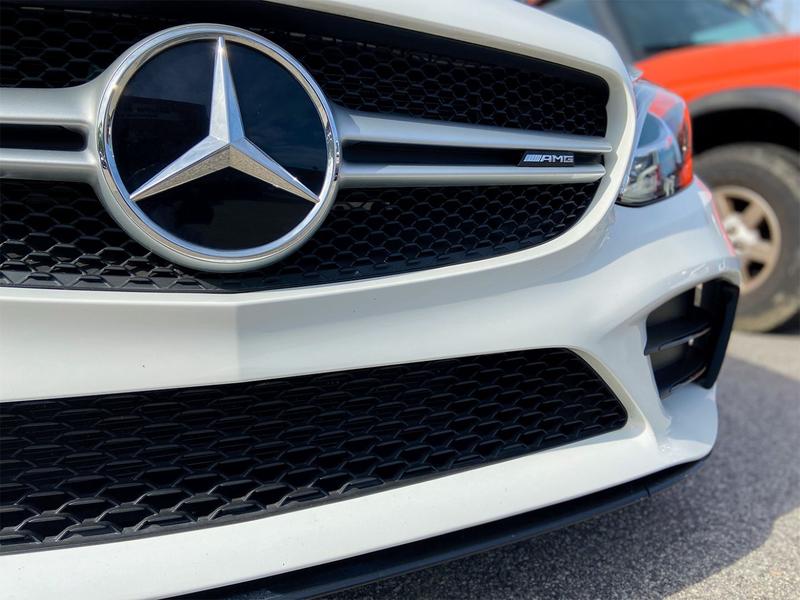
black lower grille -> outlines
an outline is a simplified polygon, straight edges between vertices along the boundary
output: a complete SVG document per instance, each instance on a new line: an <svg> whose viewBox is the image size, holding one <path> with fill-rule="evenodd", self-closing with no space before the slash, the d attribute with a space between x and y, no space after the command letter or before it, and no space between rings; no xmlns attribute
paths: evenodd
<svg viewBox="0 0 800 600"><path fill-rule="evenodd" d="M330 283L408 272L482 259L536 246L560 235L579 220L593 200L598 184L439 188L414 188L341 191L323 225L301 249L273 266L245 273L227 274L202 273L177 266L144 249L117 226L88 185L10 180L0 182L0 285L89 289L174 291L251 291Z"/></svg>
<svg viewBox="0 0 800 600"><path fill-rule="evenodd" d="M608 87L602 78L560 65L451 40L304 10L293 9L262 2L197 2L187 12L185 2L112 2L105 0L62 2L81 11L35 7L46 0L19 7L4 2L0 10L0 87L65 87L85 83L98 75L130 46L153 33L180 24L206 22L240 26L265 36L286 49L308 69L330 100L353 110L400 114L439 120L597 136L606 134Z"/></svg>
<svg viewBox="0 0 800 600"><path fill-rule="evenodd" d="M0 404L0 544L5 550L27 549L85 541L121 539L131 535L178 530L245 517L257 517L432 476L555 447L623 427L627 412L596 373L580 358L568 350L550 349L469 357L223 386Z"/></svg>

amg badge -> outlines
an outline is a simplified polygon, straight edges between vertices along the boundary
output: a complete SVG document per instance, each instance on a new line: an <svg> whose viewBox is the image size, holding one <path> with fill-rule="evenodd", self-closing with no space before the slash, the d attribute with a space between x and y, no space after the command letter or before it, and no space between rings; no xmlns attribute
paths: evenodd
<svg viewBox="0 0 800 600"><path fill-rule="evenodd" d="M545 166L565 167L574 165L575 161L574 153L570 152L556 151L526 151L523 156L518 166L540 167Z"/></svg>

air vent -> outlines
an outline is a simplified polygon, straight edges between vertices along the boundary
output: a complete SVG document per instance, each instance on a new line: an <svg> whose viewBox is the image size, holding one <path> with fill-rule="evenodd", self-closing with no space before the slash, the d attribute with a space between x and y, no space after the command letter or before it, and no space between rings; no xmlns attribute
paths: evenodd
<svg viewBox="0 0 800 600"><path fill-rule="evenodd" d="M723 360L733 324L738 296L738 287L717 279L682 293L653 311L647 319L647 338L645 352L650 358L660 397L664 399L680 386L694 382L709 388L715 383Z"/></svg>
<svg viewBox="0 0 800 600"><path fill-rule="evenodd" d="M82 134L62 126L50 125L25 125L0 123L0 147L4 148L25 149L50 150L79 151L85 148L86 142Z"/></svg>

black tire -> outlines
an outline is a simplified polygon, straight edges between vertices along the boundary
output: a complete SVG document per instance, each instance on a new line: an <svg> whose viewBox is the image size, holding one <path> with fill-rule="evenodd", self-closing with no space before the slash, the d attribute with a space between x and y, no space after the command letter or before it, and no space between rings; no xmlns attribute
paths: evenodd
<svg viewBox="0 0 800 600"><path fill-rule="evenodd" d="M800 311L800 158L796 152L786 148L769 144L743 143L717 147L707 151L696 158L695 167L697 174L711 189L733 185L747 188L761 195L775 212L780 230L780 249L775 267L761 285L741 296L736 321L737 328L748 331L766 332L777 328L789 321Z"/></svg>

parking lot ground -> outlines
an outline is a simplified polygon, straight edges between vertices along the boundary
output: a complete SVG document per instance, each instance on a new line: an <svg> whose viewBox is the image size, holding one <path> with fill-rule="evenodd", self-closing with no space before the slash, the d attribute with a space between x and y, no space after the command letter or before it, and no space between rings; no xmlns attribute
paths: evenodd
<svg viewBox="0 0 800 600"><path fill-rule="evenodd" d="M333 600L506 598L535 599L623 598L628 599L670 598L679 599L800 599L800 336L795 333L772 335L734 334L719 386L720 436L713 454L693 477L650 499L617 512L525 542L328 597Z"/></svg>

